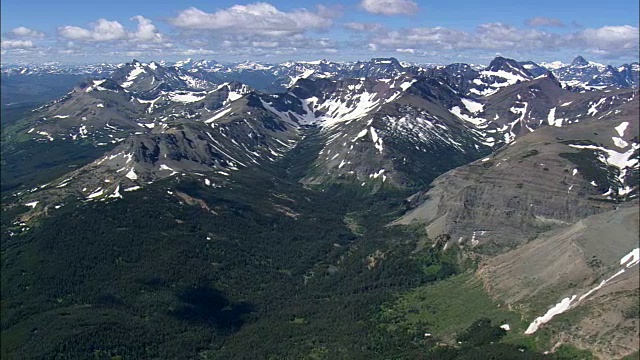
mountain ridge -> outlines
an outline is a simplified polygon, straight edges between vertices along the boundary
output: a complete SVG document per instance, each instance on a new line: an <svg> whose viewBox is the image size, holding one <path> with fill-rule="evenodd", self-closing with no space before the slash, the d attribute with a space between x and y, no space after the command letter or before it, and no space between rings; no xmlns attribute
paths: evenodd
<svg viewBox="0 0 640 360"><path fill-rule="evenodd" d="M555 349L554 341L586 347L604 356L625 355L636 347L633 343L621 353L602 346L586 346L592 333L574 327L603 317L548 318L543 314L564 296L594 295L586 301L570 302L569 311L628 311L629 278L626 274L609 283L620 257L630 252L632 227L592 276L574 289L565 281L509 287L503 272L523 273L532 261L510 262L511 257L536 259L536 248L552 253L554 240L570 249L576 227L594 228L638 204L640 150L637 89L573 89L549 71L542 72L532 64L499 57L480 70L465 63L406 72L402 63L383 58L360 64L341 77L332 74L330 62L288 64L295 70L280 78L285 89L266 92L230 78L222 82L206 76L201 66L220 67L217 63L184 62L180 67L132 60L111 74L82 81L64 96L30 111L2 129L2 204L3 288L3 333L20 334L50 316L58 328L39 327L35 335L14 341L6 351L35 357L79 351L94 343L110 355L158 356L158 351L181 353L186 358L214 356L225 359L246 351L256 358L268 353L299 359L313 350L289 343L292 335L315 338L321 344L341 344L329 357L396 354L393 349L406 349L413 355L424 355L425 347L438 351L466 349L465 338L422 323L406 329L396 320L405 316L423 316L424 300L407 312L387 313L386 303L418 286L446 286L458 276L472 276L486 287L494 322L503 321L494 329L519 344L536 344L522 356ZM76 321L104 325L92 308L122 326L133 321L143 338L155 347L113 347L120 334L103 328L99 335L81 330L80 341L69 333ZM597 336L616 342L632 320L607 321L613 332ZM184 329L188 346L171 350L157 339L174 336ZM244 62L237 74L261 73L262 79L274 79L268 67ZM495 341L486 350L520 354L524 348ZM347 335L378 328L373 336L358 337L353 349ZM551 268L564 264L562 255L545 259ZM265 329L278 341L257 343ZM602 295L612 300L612 309L597 305ZM593 263L587 258L567 267L567 271ZM538 294L532 302L522 301L522 293ZM568 320L573 330L569 341L563 328ZM591 241L582 248L589 252L598 247ZM61 334L65 348L50 335ZM43 265L35 269L26 265L35 260ZM325 345L310 345L321 353ZM282 294L297 294L295 301ZM28 314L18 304L28 304Z"/></svg>

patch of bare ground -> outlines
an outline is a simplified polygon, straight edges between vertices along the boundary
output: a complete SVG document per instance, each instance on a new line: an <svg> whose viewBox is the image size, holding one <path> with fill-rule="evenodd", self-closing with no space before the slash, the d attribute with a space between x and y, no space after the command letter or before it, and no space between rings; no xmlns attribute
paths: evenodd
<svg viewBox="0 0 640 360"><path fill-rule="evenodd" d="M201 207L201 208L210 212L217 215L217 213L208 206L205 201L201 199L195 198L185 193L179 191L175 191L175 195L187 203L187 204L192 206L197 205Z"/></svg>
<svg viewBox="0 0 640 360"><path fill-rule="evenodd" d="M477 276L483 280L485 289L495 299L522 313L524 318L533 320L566 297L583 295L620 270L620 259L638 246L639 220L639 211L636 204L601 214L591 216L558 230L551 231L526 244L506 253L491 258L487 257L480 266ZM566 313L557 316L544 326L554 331L553 341L572 344L577 347L588 349L602 359L616 359L633 353L639 350L639 319L637 299L640 292L639 266L635 265L587 297Z"/></svg>

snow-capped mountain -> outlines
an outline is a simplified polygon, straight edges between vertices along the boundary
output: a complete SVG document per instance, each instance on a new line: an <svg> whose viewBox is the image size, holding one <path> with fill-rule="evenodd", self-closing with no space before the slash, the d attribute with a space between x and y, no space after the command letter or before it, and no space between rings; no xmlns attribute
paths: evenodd
<svg viewBox="0 0 640 360"><path fill-rule="evenodd" d="M2 67L2 75L7 77L14 76L29 76L52 75L61 75L65 74L70 75L83 75L95 77L107 76L124 64L112 64L106 63L82 65L63 65L56 63L48 63L50 64L36 65L10 65Z"/></svg>
<svg viewBox="0 0 640 360"><path fill-rule="evenodd" d="M114 193L119 187L143 186L158 179L179 174L234 172L252 166L266 166L288 153L312 129L320 129L317 137L321 143L312 168L303 181L316 184L339 181L406 187L426 185L439 173L473 161L544 127L564 127L596 118L606 118L616 115L619 108L635 98L635 92L622 90L606 93L588 92L583 94L567 91L550 72L535 78L515 60L498 57L480 72L460 63L426 71L429 76L401 73L394 75L400 65L390 60L375 59L369 68L360 64L354 68L386 77L359 77L340 80L310 76L298 78L287 91L274 94L260 92L238 82L215 85L179 67L134 61L118 68L110 78L84 82L64 97L36 110L14 129L22 136L40 143L80 142L112 150L72 176L75 190L83 197L100 198ZM638 191L626 180L620 180L629 190L619 191L621 185L611 186L615 198ZM99 186L102 195L92 195L99 191L86 184L96 184L95 175L109 178L109 184ZM307 65L328 69L330 64L319 62ZM617 143L636 147L628 138ZM62 177L56 186L69 183Z"/></svg>
<svg viewBox="0 0 640 360"><path fill-rule="evenodd" d="M177 67L164 67L155 62L144 64L136 60L118 68L110 77L123 88L146 99L154 98L162 92L170 91L175 89L190 90L200 90L213 88L215 84L198 77L193 76Z"/></svg>
<svg viewBox="0 0 640 360"><path fill-rule="evenodd" d="M348 62L334 62L326 60L308 61L291 61L278 64L267 64L249 61L241 63L225 64L212 60L201 60L185 59L171 64L163 61L144 64L145 66L157 64L174 76L174 81L187 81L194 87L208 87L205 83L217 84L238 81L260 91L281 92L292 86L299 78L327 78L335 80L366 77L379 79L396 77L401 74L432 76L442 76L457 90L473 92L468 95L483 96L495 92L495 89L542 75L547 71L551 71L565 86L576 91L610 88L621 88L638 87L639 63L625 64L614 67L587 61L579 55L571 64L567 65L558 61L538 64L531 61L517 62L498 57L488 67L465 64L454 64L442 66L402 63L394 58L375 58L368 61ZM126 78L136 66L135 63L119 64L103 64L68 66L57 64L50 64L38 66L2 66L3 79L35 79L44 75L60 76L65 75L83 76L88 78L107 77L113 74L124 76L122 83L126 83ZM154 73L153 69L147 68L145 72Z"/></svg>
<svg viewBox="0 0 640 360"><path fill-rule="evenodd" d="M373 271L370 260L387 261L378 247L389 235L404 248L402 255L454 249L462 257L482 255L489 262L496 253L516 254L517 265L505 260L483 269L492 289L504 289L505 297L536 296L541 308L561 292L581 297L595 295L600 288L584 276L610 281L625 263L618 263L636 239L627 225L622 232L612 219L637 206L640 179L639 100L637 89L593 86L590 91L568 87L553 72L532 63L497 57L486 67L457 64L428 68L405 66L389 58L346 64L323 61L268 65L245 63L232 66L193 60L173 64L129 62L109 73L81 81L67 94L30 111L2 131L3 222L10 256L18 253L11 248L26 238L38 243L42 229L56 231L70 220L85 222L85 215L92 210L91 224L100 232L132 235L128 239L147 241L154 252L160 243L182 233L180 240L168 245L169 253L178 242L193 241L196 249L228 242L228 249L253 249L253 231L231 242L219 237L216 229L257 223L264 232L260 245L270 249L287 226L324 222L318 204L345 230L318 249L321 261L306 261L300 268L299 286L315 286L309 268L326 275L329 262L338 269L345 256L354 256L357 273ZM538 282L519 281L517 290L496 279L503 275L502 265L525 276L533 273L543 279L548 272L526 268L542 262L553 268L554 277L567 259L556 254L560 245L576 259L571 280L582 288L550 280L553 297L536 294ZM353 194L364 217L375 207L387 218L362 233L343 203L332 203L344 194ZM633 79L634 65L601 69L601 81L618 81L619 73ZM580 253L600 248L611 250L602 270L582 266L596 262ZM529 334L548 324L537 317L545 312L538 307L523 315L532 326ZM119 268L126 278L132 270L117 254L103 262L105 269ZM575 237L595 230L603 231L585 246L573 247ZM162 224L156 238L141 236L136 227L146 220L151 229ZM397 237L392 224L405 224L416 244ZM204 260L202 267L209 274L213 263L234 253L225 251ZM272 271L276 279L290 279L286 259ZM615 250L603 241L614 229L617 238ZM231 79L245 78L270 90L266 91ZM580 61L574 67L575 73L596 66ZM237 262L241 269L253 268L254 258ZM370 229L384 239L368 244ZM145 211L133 221L128 212L144 207ZM101 248L114 250L113 244L98 237ZM44 252L58 250L60 242L50 242ZM323 287L338 279L322 275ZM142 283L131 285L136 301ZM22 267L16 267L14 280L24 277ZM68 245L84 250L88 240ZM359 254L354 244L372 246ZM173 299L159 305L163 312ZM242 288L246 276L237 276ZM282 317L290 324L291 312Z"/></svg>
<svg viewBox="0 0 640 360"><path fill-rule="evenodd" d="M478 96L487 96L496 93L499 89L525 81L531 80L533 77L528 71L514 60L501 57L496 57L484 70L480 71L478 76L470 81L474 84L469 88L469 93Z"/></svg>
<svg viewBox="0 0 640 360"><path fill-rule="evenodd" d="M626 64L620 67L625 74L621 73L619 69L602 64L588 61L581 56L577 56L570 65L559 67L560 68L551 69L561 82L566 86L580 90L603 89L608 87L621 88L637 87L638 83L633 81L634 71L637 79L638 69L636 62L635 71L633 65Z"/></svg>

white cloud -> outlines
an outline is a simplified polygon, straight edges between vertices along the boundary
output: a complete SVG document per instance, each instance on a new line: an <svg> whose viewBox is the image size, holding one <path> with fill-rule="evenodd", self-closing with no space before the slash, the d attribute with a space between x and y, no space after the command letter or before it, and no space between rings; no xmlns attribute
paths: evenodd
<svg viewBox="0 0 640 360"><path fill-rule="evenodd" d="M626 25L624 26L605 26L600 28L594 29L589 28L581 31L576 37L584 41L587 46L600 50L609 51L629 50L634 51L637 53L639 40L639 28Z"/></svg>
<svg viewBox="0 0 640 360"><path fill-rule="evenodd" d="M58 29L58 34L65 39L81 41L94 41L98 42L119 40L127 38L127 33L124 27L118 21L109 21L105 19L99 19L94 23L90 24L89 30L75 26L63 26Z"/></svg>
<svg viewBox="0 0 640 360"><path fill-rule="evenodd" d="M375 43L388 47L407 46L420 46L431 48L448 50L459 49L481 49L492 50L504 48L508 49L517 48L534 48L542 46L546 43L553 44L553 36L541 31L529 29L520 29L500 23L489 23L479 25L474 33L441 27L427 28L411 28L387 32L373 39Z"/></svg>
<svg viewBox="0 0 640 360"><path fill-rule="evenodd" d="M136 41L149 42L159 42L163 40L163 36L158 31L155 25L152 24L151 20L139 15L134 17L130 20L138 21L138 26L136 32L130 34L129 38Z"/></svg>
<svg viewBox="0 0 640 360"><path fill-rule="evenodd" d="M193 55L211 55L216 53L215 51L207 49L200 48L198 49L187 49L179 52L178 55L192 56Z"/></svg>
<svg viewBox="0 0 640 360"><path fill-rule="evenodd" d="M416 2L408 0L362 0L360 3L360 7L370 13L390 16L393 15L411 15L415 14L420 10Z"/></svg>
<svg viewBox="0 0 640 360"><path fill-rule="evenodd" d="M566 25L560 20L555 18L545 17L533 17L535 18L526 19L525 24L530 27L563 27Z"/></svg>
<svg viewBox="0 0 640 360"><path fill-rule="evenodd" d="M2 40L1 43L1 48L4 49L26 49L33 48L34 46L33 42L30 40Z"/></svg>
<svg viewBox="0 0 640 360"><path fill-rule="evenodd" d="M415 49L411 48L409 48L403 49L399 48L395 50L397 51L395 52L406 53L415 54Z"/></svg>
<svg viewBox="0 0 640 360"><path fill-rule="evenodd" d="M507 51L511 54L516 52L527 54L538 51L571 51L575 53L586 52L613 57L637 57L639 38L639 32L637 27L627 25L623 26L607 26L595 29L586 29L573 33L563 34L528 28L520 28L500 23L487 23L479 25L474 31L463 31L441 27L425 28L411 28L388 31L381 31L371 34L368 39L369 48L380 49L391 51L399 49L414 49L422 51Z"/></svg>
<svg viewBox="0 0 640 360"><path fill-rule="evenodd" d="M475 34L470 35L468 47L478 49L489 49L496 50L505 49L509 50L516 49L548 49L555 48L563 43L560 35L546 32L534 29L523 29L500 23L487 23L478 26Z"/></svg>
<svg viewBox="0 0 640 360"><path fill-rule="evenodd" d="M349 22L344 24L344 27L350 30L361 32L373 32L378 31L384 28L383 24L377 23L371 23L353 22Z"/></svg>
<svg viewBox="0 0 640 360"><path fill-rule="evenodd" d="M257 3L248 5L236 5L227 9L222 9L212 13L207 13L194 7L181 11L178 16L170 20L171 25L186 29L198 29L217 30L232 33L259 34L273 36L285 36L302 33L311 30L324 30L332 26L333 22L328 16L332 14L328 9L323 7L316 13L303 9L299 9L288 12L280 11L272 5L267 3Z"/></svg>
<svg viewBox="0 0 640 360"><path fill-rule="evenodd" d="M163 40L163 36L157 30L150 20L139 15L130 19L138 23L136 31L127 31L123 25L116 21L111 21L104 19L99 19L87 28L83 28L75 26L63 26L58 28L58 35L66 39L71 40L93 42L105 42L121 40L129 40L137 42L159 42Z"/></svg>
<svg viewBox="0 0 640 360"><path fill-rule="evenodd" d="M433 28L413 28L390 31L375 37L372 41L377 44L388 47L405 46L419 45L428 46L433 46L443 48L450 48L459 47L468 39L468 34L461 31L439 27Z"/></svg>
<svg viewBox="0 0 640 360"><path fill-rule="evenodd" d="M40 31L31 29L24 27L19 27L12 29L9 33L14 36L17 37L42 38L46 37L45 33Z"/></svg>
<svg viewBox="0 0 640 360"><path fill-rule="evenodd" d="M250 44L255 47L266 48L274 48L279 46L279 42L275 41L254 41Z"/></svg>

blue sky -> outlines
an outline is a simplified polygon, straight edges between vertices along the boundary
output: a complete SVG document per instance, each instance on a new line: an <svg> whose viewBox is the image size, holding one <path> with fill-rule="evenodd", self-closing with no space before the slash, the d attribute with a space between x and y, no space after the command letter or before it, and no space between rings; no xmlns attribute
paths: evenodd
<svg viewBox="0 0 640 360"><path fill-rule="evenodd" d="M638 60L638 0L611 0L593 7L582 1L473 1L364 0L284 1L187 1L168 4L145 0L81 1L58 2L26 0L3 0L1 13L2 61L8 63L56 61L74 63L129 60L134 57L143 60L174 60L188 57L232 61L246 60L272 62L326 58L332 60L353 60L393 56L406 61L425 63L447 63L456 61L487 63L497 54L523 60L568 62L578 54L597 61L615 64Z"/></svg>

